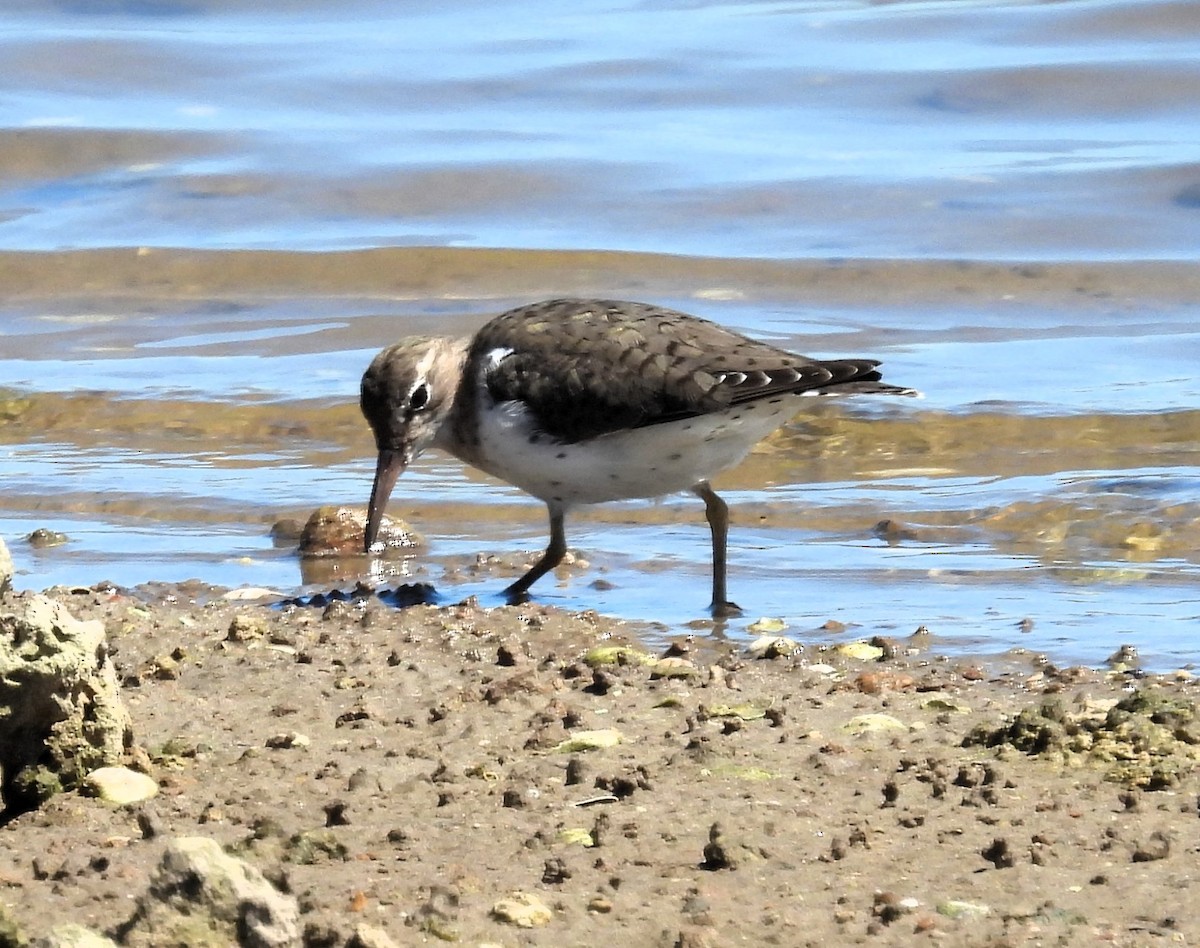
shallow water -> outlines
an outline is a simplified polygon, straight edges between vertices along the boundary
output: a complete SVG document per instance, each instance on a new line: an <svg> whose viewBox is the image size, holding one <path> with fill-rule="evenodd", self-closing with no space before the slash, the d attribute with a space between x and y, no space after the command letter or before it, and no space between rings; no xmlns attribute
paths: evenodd
<svg viewBox="0 0 1200 948"><path fill-rule="evenodd" d="M834 617L853 635L906 634L924 623L947 651L1035 650L1060 661L1101 662L1122 643L1136 643L1150 668L1174 667L1200 658L1200 372L1200 128L1192 115L1200 86L1200 14L1187 2L666 3L549 5L339 3L114 2L97 4L16 2L0 13L0 287L0 532L16 558L19 587L186 579L309 590L295 556L271 543L269 525L327 503L365 503L372 469L370 437L355 408L358 378L374 350L408 332L467 331L506 306L565 293L644 299L689 310L810 354L882 357L888 379L922 388L924 400L821 403L718 483L734 507L730 586L748 614L725 632L739 636L757 615L781 616L803 638ZM686 630L707 601L708 538L697 502L683 498L581 510L568 534L591 568L537 588L539 599ZM392 504L431 540L391 581L432 580L446 597L494 596L501 582L442 576L479 552L538 550L546 534L540 505L444 458L430 455L404 476ZM36 551L22 538L37 526L66 532L69 544Z"/></svg>

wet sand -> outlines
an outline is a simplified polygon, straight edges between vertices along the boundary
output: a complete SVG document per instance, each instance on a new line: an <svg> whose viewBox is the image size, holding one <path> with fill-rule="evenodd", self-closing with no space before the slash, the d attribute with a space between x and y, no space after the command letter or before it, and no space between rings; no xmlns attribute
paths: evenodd
<svg viewBox="0 0 1200 948"><path fill-rule="evenodd" d="M646 647L637 626L541 606L389 609L377 604L280 609L228 602L219 588L163 586L155 590L51 590L77 617L103 619L145 764L161 788L156 799L121 809L69 792L0 828L0 884L9 917L31 938L70 921L109 932L128 919L171 839L210 837L256 866L299 902L304 944L486 944L718 946L744 944L1146 945L1196 941L1194 861L1198 794L1194 677L943 658L936 638L921 634L876 643L886 651L857 655L813 644L794 654L755 659L745 645L702 636ZM548 910L534 928L516 928L497 907L518 892L532 896ZM617 732L619 743L586 751L563 743L596 731ZM28 594L8 595L0 611L17 611ZM1175 709L1156 725L1145 705Z"/></svg>
<svg viewBox="0 0 1200 948"><path fill-rule="evenodd" d="M735 259L630 252L423 247L394 247L339 252L237 251L137 247L116 249L0 253L0 278L11 301L52 299L65 303L205 301L283 299L501 300L561 295L568 286L572 295L616 297L689 295L695 300L803 300L808 303L941 304L952 298L960 307L1001 300L1030 304L1080 298L1101 301L1108 308L1138 300L1144 305L1192 302L1200 289L1200 278L1191 262L1170 260L1038 261L999 262L946 258L861 258Z"/></svg>

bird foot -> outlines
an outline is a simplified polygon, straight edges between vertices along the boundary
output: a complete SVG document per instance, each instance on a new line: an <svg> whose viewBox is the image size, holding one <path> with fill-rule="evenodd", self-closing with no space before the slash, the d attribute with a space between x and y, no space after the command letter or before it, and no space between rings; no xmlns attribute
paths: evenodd
<svg viewBox="0 0 1200 948"><path fill-rule="evenodd" d="M737 617L743 614L742 608L735 603L727 601L722 601L718 602L714 601L710 606L710 613L714 619L721 620Z"/></svg>
<svg viewBox="0 0 1200 948"><path fill-rule="evenodd" d="M506 588L501 592L506 604L510 606L520 605L530 601L531 597L528 591L528 586L517 584L513 584Z"/></svg>

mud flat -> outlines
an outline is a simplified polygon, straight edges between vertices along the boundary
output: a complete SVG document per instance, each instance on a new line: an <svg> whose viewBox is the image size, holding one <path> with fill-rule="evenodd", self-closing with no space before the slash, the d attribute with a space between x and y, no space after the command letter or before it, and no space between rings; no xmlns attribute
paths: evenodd
<svg viewBox="0 0 1200 948"><path fill-rule="evenodd" d="M1200 827L1195 680L1189 672L1142 676L1133 662L1103 669L1057 668L1031 660L942 659L930 635L825 648L774 637L769 627L751 648L703 635L650 649L637 626L537 605L484 609L474 604L394 609L376 600L287 608L237 601L210 587L49 589L77 620L101 619L133 730L135 766L155 779L157 796L125 806L68 790L0 827L0 944L66 944L75 924L124 944L521 945L875 945L1170 944L1200 941L1196 865ZM209 866L224 860L256 895L254 918L209 919L198 936L199 908L179 906ZM7 594L0 614L21 613L33 594Z"/></svg>

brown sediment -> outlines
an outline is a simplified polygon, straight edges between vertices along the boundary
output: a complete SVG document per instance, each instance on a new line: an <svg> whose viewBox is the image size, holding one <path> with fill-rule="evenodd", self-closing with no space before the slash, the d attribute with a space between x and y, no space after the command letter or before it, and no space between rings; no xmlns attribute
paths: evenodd
<svg viewBox="0 0 1200 948"><path fill-rule="evenodd" d="M441 938L462 943L601 944L909 944L934 932L949 944L1141 944L1146 939L1200 939L1189 858L1196 819L1195 681L1189 673L1144 677L1124 664L1113 672L938 656L936 637L878 641L864 649L825 649L817 639L755 659L740 645L699 637L656 651L640 640L638 627L539 606L388 609L374 603L277 610L229 602L213 589L163 586L147 599L108 589L56 593L78 617L105 621L138 742L149 752L158 797L123 809L68 793L0 828L0 904L30 937L69 921L111 932L127 921L172 839L210 837L285 886L311 942L344 944L362 924L384 930L397 945Z"/></svg>
<svg viewBox="0 0 1200 948"><path fill-rule="evenodd" d="M1024 263L922 259L793 259L715 258L613 251L572 251L423 247L394 247L337 252L227 251L141 247L84 250L0 253L0 281L9 300L192 299L338 297L364 299L534 299L569 294L641 298L682 292L700 299L795 299L798 291L813 304L832 299L901 305L934 301L1061 300L1065 294L1119 302L1123 300L1191 302L1200 294L1200 272L1186 261L1132 261Z"/></svg>

